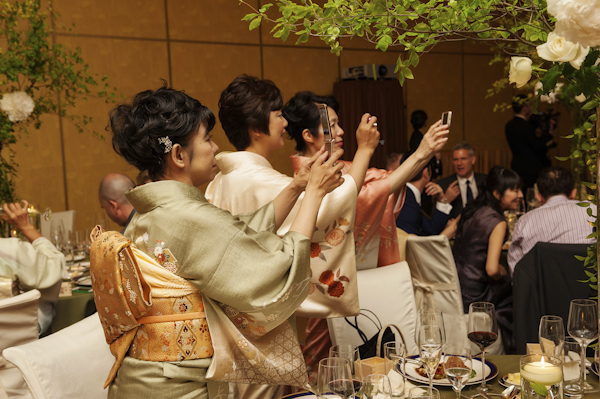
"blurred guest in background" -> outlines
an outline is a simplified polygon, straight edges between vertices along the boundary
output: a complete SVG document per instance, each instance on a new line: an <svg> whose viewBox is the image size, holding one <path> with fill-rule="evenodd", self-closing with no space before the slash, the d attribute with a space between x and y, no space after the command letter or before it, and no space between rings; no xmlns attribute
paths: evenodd
<svg viewBox="0 0 600 399"><path fill-rule="evenodd" d="M421 110L415 110L411 115L411 123L414 129L409 142L409 151L414 152L419 146L423 138L425 127L428 117L425 111ZM437 150L434 155L434 163L432 169L432 175L431 179L434 180L440 177L443 173L443 169L441 161L441 153Z"/></svg>
<svg viewBox="0 0 600 399"><path fill-rule="evenodd" d="M386 162L386 169L389 171L393 171L398 168L402 154L394 153L392 153L388 155Z"/></svg>
<svg viewBox="0 0 600 399"><path fill-rule="evenodd" d="M522 181L517 172L498 166L493 166L487 177L484 191L462 211L461 218L458 223L453 252L461 287L464 309L467 314L470 304L478 301L490 302L494 304L504 347L506 353L513 353L515 345L512 335L512 288L510 276L500 260L503 243L507 240L509 232L503 214L505 210L517 210L523 196L521 191Z"/></svg>
<svg viewBox="0 0 600 399"><path fill-rule="evenodd" d="M407 190L404 204L396 220L396 226L407 233L422 236L441 234L450 218L452 206L445 197L444 192L438 184L431 182L431 177L432 161L412 178L410 182L406 183L408 190ZM431 218L421 209L421 197L424 192L437 200L436 205ZM411 154L410 152L404 154L401 161L401 166Z"/></svg>
<svg viewBox="0 0 600 399"><path fill-rule="evenodd" d="M543 168L551 167L551 161L547 155L548 150L557 146L557 144L554 140L553 132L557 121L554 118L559 114L548 114L541 112L539 112L530 116L529 121L534 130L535 138L535 152L540 161Z"/></svg>
<svg viewBox="0 0 600 399"><path fill-rule="evenodd" d="M574 187L573 177L570 172L561 167L551 167L543 170L537 181L538 192L536 197L542 206L528 212L517 221L512 237L512 241L508 254L508 263L512 274L518 261L533 248L537 242L561 243L563 244L592 243L596 241L586 237L593 232L592 224L595 219L587 214L588 209L577 205L581 201L575 200L577 191ZM596 215L596 205L590 204L592 214Z"/></svg>
<svg viewBox="0 0 600 399"><path fill-rule="evenodd" d="M99 199L101 207L104 209L109 218L123 228L122 233L124 232L135 213L135 209L130 203L125 196L126 191L135 186L135 183L127 176L122 174L112 173L105 176L100 183L99 192Z"/></svg>
<svg viewBox="0 0 600 399"><path fill-rule="evenodd" d="M42 236L31 223L28 212L28 201L22 201L23 205L16 203L7 203L2 206L5 214L3 218L20 231L29 242L22 241L17 238L0 238L0 276L18 280L19 286L24 290L39 289L41 296L38 305L38 321L40 334L47 333L55 314L54 309L59 295L63 272L66 268L64 255L47 239Z"/></svg>
<svg viewBox="0 0 600 399"><path fill-rule="evenodd" d="M456 218L462 211L468 202L472 202L478 195L479 189L485 182L487 175L473 172L473 167L476 161L474 150L468 143L463 141L453 147L452 156L455 173L442 179L437 182L444 191L446 199L453 206L450 215L451 218Z"/></svg>

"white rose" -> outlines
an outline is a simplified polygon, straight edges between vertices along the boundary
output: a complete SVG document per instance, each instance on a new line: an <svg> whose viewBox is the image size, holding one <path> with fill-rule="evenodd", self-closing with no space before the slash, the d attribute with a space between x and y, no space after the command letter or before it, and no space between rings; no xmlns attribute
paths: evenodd
<svg viewBox="0 0 600 399"><path fill-rule="evenodd" d="M565 85L562 83L557 83L553 90L552 90L547 94L549 95L541 95L540 97L540 101L545 103L552 104L556 102L557 100L557 95L561 93L562 87ZM543 89L543 85L542 83L538 81L534 87L534 91L537 95L541 94L539 92Z"/></svg>
<svg viewBox="0 0 600 399"><path fill-rule="evenodd" d="M19 91L20 92L5 93L0 101L0 109L6 113L11 122L17 122L26 120L33 111L35 106L33 99L25 92Z"/></svg>
<svg viewBox="0 0 600 399"><path fill-rule="evenodd" d="M541 45L537 46L537 52L540 57L545 60L550 61L563 63L564 62L568 62L576 69L580 68L589 51L589 47L584 47L579 44L569 41L553 32L548 34L547 42Z"/></svg>
<svg viewBox="0 0 600 399"><path fill-rule="evenodd" d="M526 57L511 57L510 65L509 78L509 83L516 83L516 87L519 88L523 86L530 80L532 73L532 60Z"/></svg>
<svg viewBox="0 0 600 399"><path fill-rule="evenodd" d="M582 46L593 47L600 45L600 2L596 0L547 0L547 9L550 14L556 17L557 21L555 27L556 33L568 40L572 42L581 44Z"/></svg>
<svg viewBox="0 0 600 399"><path fill-rule="evenodd" d="M581 103L585 102L586 101L586 97L582 92L581 94L573 98L577 101Z"/></svg>

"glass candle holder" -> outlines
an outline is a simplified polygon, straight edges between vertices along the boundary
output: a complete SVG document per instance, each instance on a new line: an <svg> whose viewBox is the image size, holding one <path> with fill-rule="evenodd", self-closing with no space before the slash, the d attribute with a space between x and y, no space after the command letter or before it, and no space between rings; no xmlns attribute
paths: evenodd
<svg viewBox="0 0 600 399"><path fill-rule="evenodd" d="M548 398L555 399L563 399L563 388L562 384L563 380L562 365L561 360L555 357L544 355L537 354L524 356L520 359L521 389L523 399L544 399Z"/></svg>

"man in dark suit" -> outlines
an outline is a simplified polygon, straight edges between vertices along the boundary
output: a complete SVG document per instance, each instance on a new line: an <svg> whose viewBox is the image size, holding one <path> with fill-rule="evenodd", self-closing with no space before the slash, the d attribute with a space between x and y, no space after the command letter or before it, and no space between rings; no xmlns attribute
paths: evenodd
<svg viewBox="0 0 600 399"><path fill-rule="evenodd" d="M461 142L453 147L452 153L454 169L456 173L438 181L438 183L442 189L448 202L452 205L451 218L456 218L467 204L476 198L487 177L485 174L474 173L473 168L476 159L473 148L467 142Z"/></svg>
<svg viewBox="0 0 600 399"><path fill-rule="evenodd" d="M417 174L407 186L405 201L401 211L396 220L396 226L408 233L423 236L440 234L444 229L450 217L451 205L447 203L443 203L444 197L444 192L438 184L431 182L431 174L432 162L431 162ZM421 196L425 193L438 200L431 219L421 208ZM403 155L401 163L410 156L410 152Z"/></svg>
<svg viewBox="0 0 600 399"><path fill-rule="evenodd" d="M524 182L523 191L533 186L536 181L539 174L544 167L537 153L544 150L545 143L536 139L534 127L530 124L528 119L531 113L531 109L530 105L526 103L527 96L521 94L515 97L512 106L515 116L505 125L505 135L513 156L511 163L511 168L520 175Z"/></svg>

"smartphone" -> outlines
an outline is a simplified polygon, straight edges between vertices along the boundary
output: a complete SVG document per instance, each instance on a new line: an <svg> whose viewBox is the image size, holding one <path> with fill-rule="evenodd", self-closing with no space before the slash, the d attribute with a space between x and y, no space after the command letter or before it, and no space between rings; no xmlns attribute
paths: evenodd
<svg viewBox="0 0 600 399"><path fill-rule="evenodd" d="M328 158L334 151L335 138L333 136L331 128L327 106L326 104L318 104L319 112L320 116L321 124L323 128L325 149L329 153Z"/></svg>
<svg viewBox="0 0 600 399"><path fill-rule="evenodd" d="M442 120L442 125L446 125L450 126L451 125L452 111L447 111L442 114L441 122Z"/></svg>

